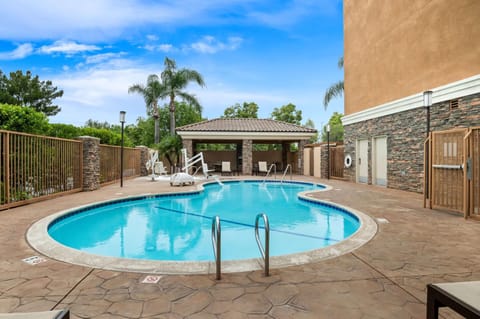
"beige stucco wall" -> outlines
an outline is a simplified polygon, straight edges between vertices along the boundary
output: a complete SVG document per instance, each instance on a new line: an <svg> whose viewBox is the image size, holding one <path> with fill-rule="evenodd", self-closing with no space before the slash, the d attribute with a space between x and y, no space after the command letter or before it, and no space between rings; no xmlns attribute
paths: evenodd
<svg viewBox="0 0 480 319"><path fill-rule="evenodd" d="M392 1L378 0L361 1L355 0L344 0L344 26L345 116L357 112L433 88L480 74L480 0L396 0Z"/></svg>

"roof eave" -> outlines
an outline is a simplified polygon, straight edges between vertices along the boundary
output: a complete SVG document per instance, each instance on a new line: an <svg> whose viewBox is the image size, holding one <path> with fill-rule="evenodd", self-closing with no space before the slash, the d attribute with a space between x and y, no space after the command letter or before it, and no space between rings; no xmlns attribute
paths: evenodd
<svg viewBox="0 0 480 319"><path fill-rule="evenodd" d="M178 131L177 133L184 139L197 139L226 140L230 140L234 139L241 140L249 139L254 140L307 140L314 136L315 136L315 132L226 132L210 131L206 132L192 131Z"/></svg>

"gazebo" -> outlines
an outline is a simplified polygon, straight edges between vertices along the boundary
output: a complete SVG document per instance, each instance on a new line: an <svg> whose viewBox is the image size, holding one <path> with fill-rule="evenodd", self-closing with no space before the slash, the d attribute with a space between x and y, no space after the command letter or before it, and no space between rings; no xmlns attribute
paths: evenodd
<svg viewBox="0 0 480 319"><path fill-rule="evenodd" d="M226 154L219 152L215 155L210 152L207 156L207 161L214 162L223 160L233 161L233 167L236 167L238 172L249 176L254 170L255 162L259 160L276 163L279 170L290 164L296 173L303 172L303 148L318 131L314 129L270 119L242 118L219 118L191 124L176 128L177 133L182 137L183 146L186 150L189 157L195 155L198 144L235 144L237 149ZM272 152L254 152L253 144L280 144L282 149ZM298 152L290 153L290 146L293 142L298 144Z"/></svg>

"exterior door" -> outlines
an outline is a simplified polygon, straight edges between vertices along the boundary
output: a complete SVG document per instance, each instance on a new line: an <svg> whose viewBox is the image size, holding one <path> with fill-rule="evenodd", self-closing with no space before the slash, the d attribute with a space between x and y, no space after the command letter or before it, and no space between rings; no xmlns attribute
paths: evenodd
<svg viewBox="0 0 480 319"><path fill-rule="evenodd" d="M363 140L359 140L357 143L357 161L356 159L358 169L357 172L357 182L362 183L368 183L368 141L369 140L365 139Z"/></svg>
<svg viewBox="0 0 480 319"><path fill-rule="evenodd" d="M373 139L373 155L374 153L373 162L373 183L377 185L383 186L387 186L387 137L378 137Z"/></svg>

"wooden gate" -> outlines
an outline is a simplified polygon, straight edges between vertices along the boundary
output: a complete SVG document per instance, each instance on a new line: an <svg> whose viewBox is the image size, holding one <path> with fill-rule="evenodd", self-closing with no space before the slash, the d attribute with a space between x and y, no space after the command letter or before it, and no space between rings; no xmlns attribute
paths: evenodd
<svg viewBox="0 0 480 319"><path fill-rule="evenodd" d="M480 218L480 127L477 127L470 130L465 138L466 152L466 171L465 186L466 194L465 199L466 203L465 212L465 217L469 217Z"/></svg>
<svg viewBox="0 0 480 319"><path fill-rule="evenodd" d="M343 179L344 161L344 145L338 145L340 146L330 147L330 177L333 178L338 178Z"/></svg>
<svg viewBox="0 0 480 319"><path fill-rule="evenodd" d="M480 217L480 128L467 129L466 128L444 131L432 132L430 136L425 143L425 167L424 194L425 202L428 198L430 208L442 208L463 213L465 217Z"/></svg>

